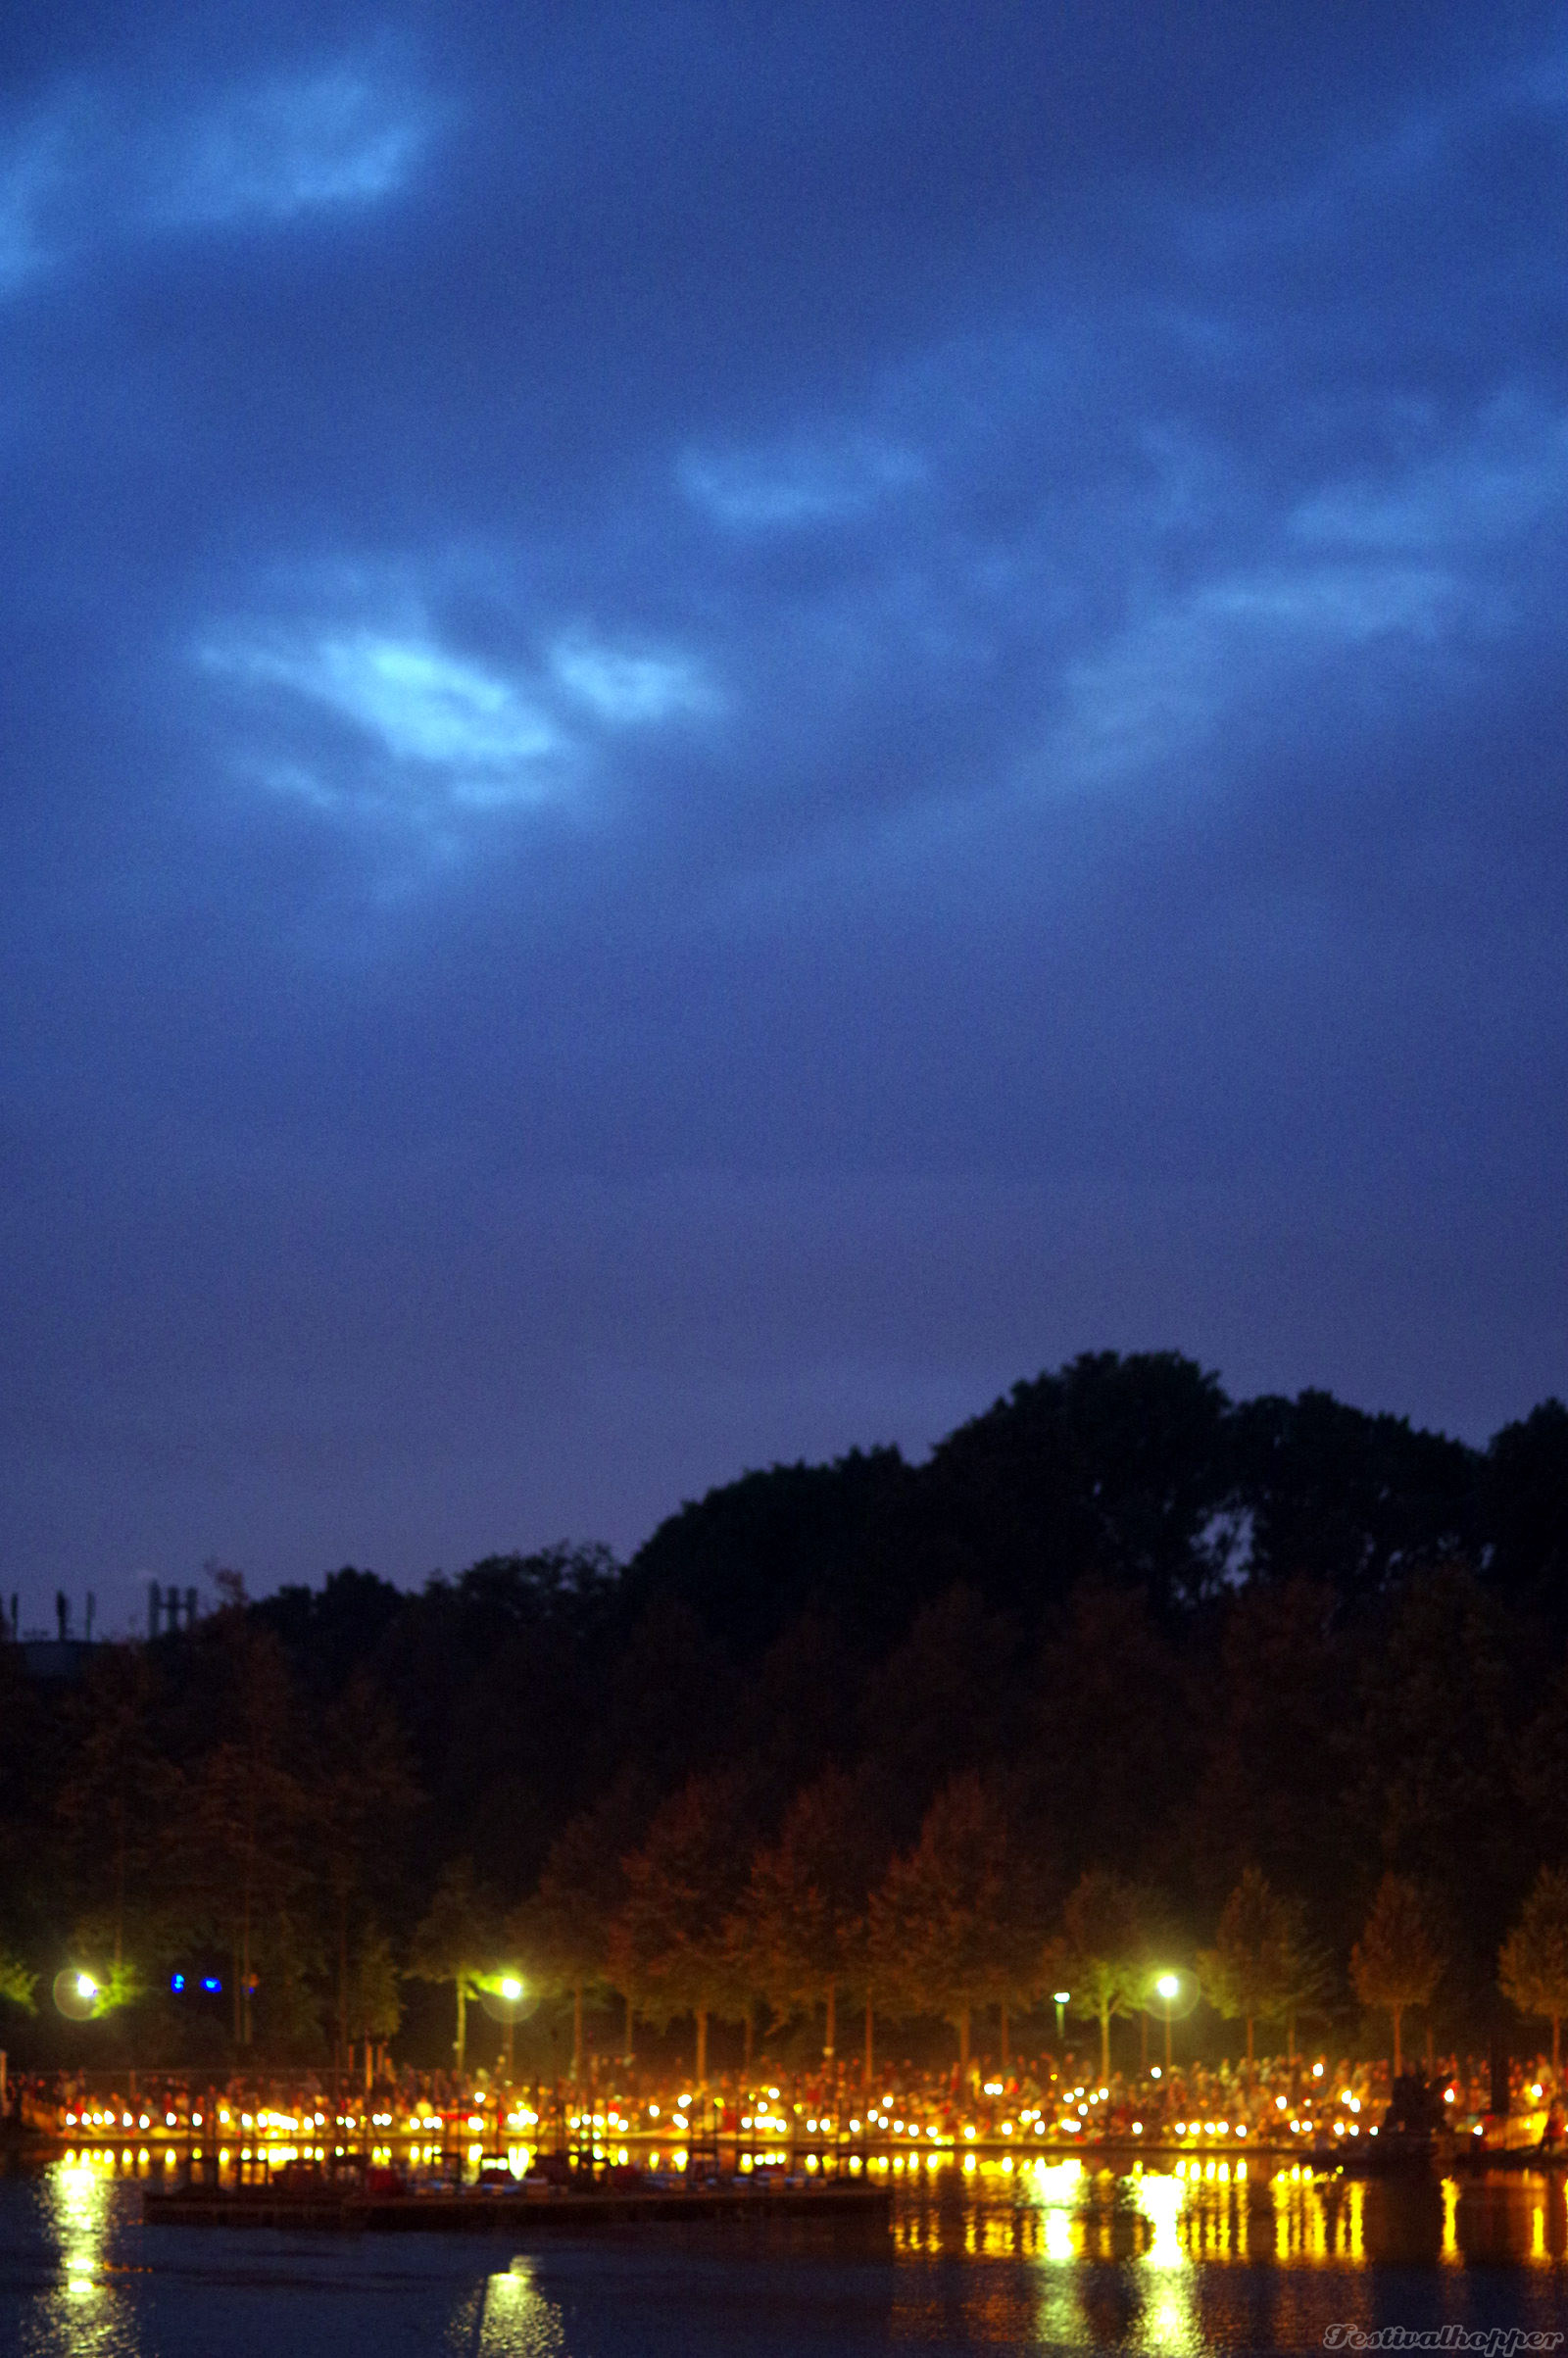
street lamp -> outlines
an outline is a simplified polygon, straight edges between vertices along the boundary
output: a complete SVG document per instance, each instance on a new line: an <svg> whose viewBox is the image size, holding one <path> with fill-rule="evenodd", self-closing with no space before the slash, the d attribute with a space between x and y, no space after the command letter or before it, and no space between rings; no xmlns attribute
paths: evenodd
<svg viewBox="0 0 1568 2358"><path fill-rule="evenodd" d="M1058 2047L1064 2049L1064 2009L1070 1997L1070 1991L1063 1990L1054 1991L1054 2000L1056 2012Z"/></svg>
<svg viewBox="0 0 1568 2358"><path fill-rule="evenodd" d="M1165 2035L1165 2074L1168 2085L1172 2067L1172 2005L1180 1990L1179 1977L1175 1973L1165 1972L1158 1977L1155 1987L1164 2003Z"/></svg>
<svg viewBox="0 0 1568 2358"><path fill-rule="evenodd" d="M480 2003L491 2017L505 2025L504 2070L507 2086L511 2086L514 2073L514 2024L534 2010L525 1979L515 1972L504 1972L487 1979L480 1990Z"/></svg>
<svg viewBox="0 0 1568 2358"><path fill-rule="evenodd" d="M104 1996L103 1987L93 1974L82 1968L67 1967L55 1976L53 1987L53 1997L57 2010L68 2019L78 2022L88 2021L98 2012Z"/></svg>

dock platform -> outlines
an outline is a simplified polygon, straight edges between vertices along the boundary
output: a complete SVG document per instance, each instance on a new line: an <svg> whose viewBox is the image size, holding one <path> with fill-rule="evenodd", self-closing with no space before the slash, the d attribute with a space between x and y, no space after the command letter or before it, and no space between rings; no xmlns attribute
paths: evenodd
<svg viewBox="0 0 1568 2358"><path fill-rule="evenodd" d="M328 2188L295 2191L267 2186L149 2188L142 2199L145 2223L174 2226L401 2233L438 2232L523 2235L537 2231L581 2233L609 2228L695 2221L823 2218L885 2221L890 2214L891 2188L821 2181L788 2186L775 2181L756 2186L734 2184L687 2188L619 2187L595 2190L547 2187L531 2190L413 2191L395 2196Z"/></svg>

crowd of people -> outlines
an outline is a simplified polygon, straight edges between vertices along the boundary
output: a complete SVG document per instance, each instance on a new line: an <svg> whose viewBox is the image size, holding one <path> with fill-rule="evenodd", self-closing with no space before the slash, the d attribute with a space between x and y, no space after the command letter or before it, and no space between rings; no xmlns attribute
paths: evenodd
<svg viewBox="0 0 1568 2358"><path fill-rule="evenodd" d="M909 2060L884 2067L866 2088L862 2063L826 2062L807 2072L771 2071L765 2057L749 2071L720 2072L705 2087L608 2057L588 2057L582 2075L549 2086L492 2075L389 2070L366 2090L320 2074L200 2085L178 2073L12 2075L4 2114L12 2130L87 2144L273 2141L286 2136L358 2146L422 2138L442 2150L572 2137L576 2141L684 2143L695 2137L818 2150L848 2146L908 2151L1139 2143L1236 2154L1260 2147L1318 2149L1330 2137L1366 2135L1384 2122L1394 2089L1386 2060L1265 2057L1254 2063L1195 2061L1100 2079L1086 2058L1068 2052L943 2071L918 2068ZM1495 2121L1501 2100L1488 2056L1437 2056L1425 2082L1445 2126L1465 2135ZM1544 2056L1509 2062L1508 2115L1563 2123L1561 2085Z"/></svg>

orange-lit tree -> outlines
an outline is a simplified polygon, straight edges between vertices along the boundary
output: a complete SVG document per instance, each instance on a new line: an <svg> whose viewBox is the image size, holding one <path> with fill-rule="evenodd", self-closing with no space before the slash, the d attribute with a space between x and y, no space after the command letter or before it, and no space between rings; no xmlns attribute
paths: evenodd
<svg viewBox="0 0 1568 2358"><path fill-rule="evenodd" d="M707 2084L709 2020L741 2013L745 1996L737 1982L729 1930L744 1882L748 1851L740 1779L732 1774L695 1776L657 1811L642 1844L624 1859L625 1890L614 1940L617 1976L639 1990L649 2010L666 2019L690 2013L695 2025L695 2075L699 2088Z"/></svg>
<svg viewBox="0 0 1568 2358"><path fill-rule="evenodd" d="M626 2004L626 2055L631 2054L633 2014L637 1995L634 1967L621 1922L628 1888L623 1861L636 1833L637 1805L631 1786L622 1782L591 1808L571 1819L552 1843L532 1898L513 1922L514 1944L539 1984L571 1996L573 2015L572 2081L580 2082L585 2068L584 2007L587 1994L618 1987Z"/></svg>
<svg viewBox="0 0 1568 2358"><path fill-rule="evenodd" d="M830 1769L790 1802L775 1842L756 1853L746 1890L732 1922L732 1942L741 1976L759 1988L771 2005L783 2013L821 2002L824 2007L824 2062L835 2062L838 1998L847 1986L866 1987L866 1911L871 1863L864 1809L856 1784L839 1769Z"/></svg>
<svg viewBox="0 0 1568 2358"><path fill-rule="evenodd" d="M1049 1974L1063 1981L1070 1991L1072 2010L1080 2019L1099 2023L1102 2078L1109 2080L1109 2026L1113 2017L1133 2012L1150 1975L1145 1909L1134 1887L1123 1878L1103 1868L1091 1868L1084 1873L1064 1903L1061 1935L1048 1951Z"/></svg>
<svg viewBox="0 0 1568 2358"><path fill-rule="evenodd" d="M1248 2064L1254 2062L1254 2023L1259 2016L1281 2015L1289 1996L1293 1975L1292 1914L1289 1904L1274 1892L1258 1867L1248 1866L1221 1912L1212 1948L1199 1953L1199 1971L1204 1993L1225 2019L1245 2022Z"/></svg>
<svg viewBox="0 0 1568 2358"><path fill-rule="evenodd" d="M1415 1883L1389 1872L1383 1877L1361 1938L1352 1948L1349 1967L1352 1986L1363 2005L1389 2012L1393 2029L1395 2077L1401 2072L1401 2024L1406 2009L1430 2004L1446 1960L1437 1941L1427 1905Z"/></svg>
<svg viewBox="0 0 1568 2358"><path fill-rule="evenodd" d="M1568 2010L1568 1870L1542 1868L1525 1902L1519 1920L1503 1943L1499 1956L1498 1981L1503 1992L1523 2015L1547 2018L1551 2025L1553 2074L1560 2071L1560 2025Z"/></svg>
<svg viewBox="0 0 1568 2358"><path fill-rule="evenodd" d="M968 2077L972 2012L994 2003L1004 2009L1032 1990L1040 1945L1035 1873L1019 1844L999 1795L973 1771L949 1782L929 1807L914 1848L893 1860L870 1904L869 1952L874 1981L909 2012L941 2014L953 2022L958 2034L960 2075Z"/></svg>
<svg viewBox="0 0 1568 2358"><path fill-rule="evenodd" d="M493 1902L477 1886L470 1861L461 1857L451 1862L441 1875L428 1907L413 1938L409 1969L415 1978L437 1984L452 1983L455 1993L454 2068L461 2077L466 2064L466 2002L479 1991L494 1964L502 1940Z"/></svg>

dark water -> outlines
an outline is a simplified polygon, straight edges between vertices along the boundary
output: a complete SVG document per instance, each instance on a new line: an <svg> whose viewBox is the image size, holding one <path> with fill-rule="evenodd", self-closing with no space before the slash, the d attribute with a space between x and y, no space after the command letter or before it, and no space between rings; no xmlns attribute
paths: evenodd
<svg viewBox="0 0 1568 2358"><path fill-rule="evenodd" d="M810 2358L877 2352L1097 2350L1182 2354L1321 2349L1330 2328L1507 2329L1561 2336L1568 2324L1568 2187L1561 2174L1384 2186L1321 2186L1284 2172L1098 2175L1075 2163L1006 2172L947 2167L899 2177L891 2232L818 2222L631 2231L590 2239L545 2239L519 2254L512 2238L292 2236L142 2227L137 2178L109 2159L0 2181L0 2354L26 2358L712 2358L735 2351Z"/></svg>

